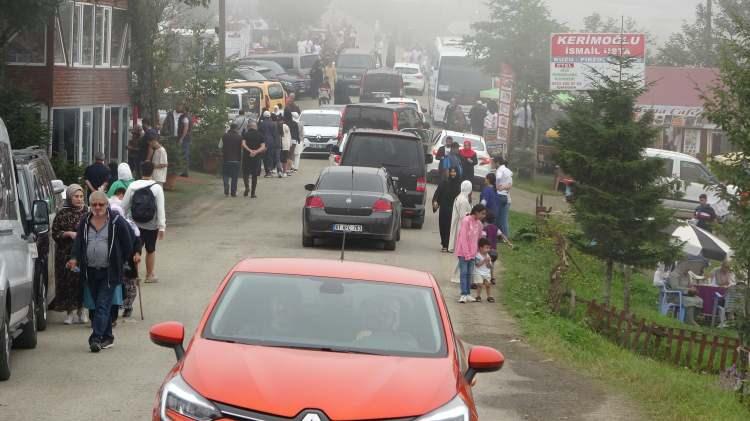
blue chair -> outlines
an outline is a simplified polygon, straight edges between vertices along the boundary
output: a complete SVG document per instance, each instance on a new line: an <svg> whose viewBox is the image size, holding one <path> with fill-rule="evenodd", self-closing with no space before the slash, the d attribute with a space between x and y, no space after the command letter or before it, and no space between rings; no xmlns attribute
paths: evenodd
<svg viewBox="0 0 750 421"><path fill-rule="evenodd" d="M683 295L681 291L668 289L666 285L662 285L660 288L660 313L663 315L668 315L671 310L682 323L685 319L685 308L683 304Z"/></svg>

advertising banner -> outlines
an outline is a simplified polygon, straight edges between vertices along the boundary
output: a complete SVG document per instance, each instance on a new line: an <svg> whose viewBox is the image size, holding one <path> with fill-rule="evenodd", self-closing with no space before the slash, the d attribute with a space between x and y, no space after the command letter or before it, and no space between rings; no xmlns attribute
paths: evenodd
<svg viewBox="0 0 750 421"><path fill-rule="evenodd" d="M502 64L500 77L495 79L495 88L498 89L498 107L497 122L495 123L496 131L485 130L485 141L487 146L488 152L491 156L498 155L507 155L509 141L511 137L511 126L510 124L514 85L514 75L510 65Z"/></svg>
<svg viewBox="0 0 750 421"><path fill-rule="evenodd" d="M559 33L552 34L550 48L551 52L550 89L554 91L571 91L592 89L592 78L596 79L596 72L612 77L618 77L619 68L609 63L608 59L612 56L630 57L636 59L632 67L626 70L624 78L637 77L645 84L646 50L646 40L644 34L616 33Z"/></svg>

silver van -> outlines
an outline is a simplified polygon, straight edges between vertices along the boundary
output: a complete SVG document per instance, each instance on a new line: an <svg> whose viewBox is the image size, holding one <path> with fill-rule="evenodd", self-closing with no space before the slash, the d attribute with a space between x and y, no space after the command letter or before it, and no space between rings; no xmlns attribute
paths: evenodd
<svg viewBox="0 0 750 421"><path fill-rule="evenodd" d="M32 220L27 223L22 203L19 198L10 141L4 122L0 118L0 380L7 380L11 375L10 354L11 346L22 348L35 348L37 344L37 319L36 301L34 295L34 272L38 255L36 241L37 235L50 231L49 207L46 201L34 200L31 209Z"/></svg>

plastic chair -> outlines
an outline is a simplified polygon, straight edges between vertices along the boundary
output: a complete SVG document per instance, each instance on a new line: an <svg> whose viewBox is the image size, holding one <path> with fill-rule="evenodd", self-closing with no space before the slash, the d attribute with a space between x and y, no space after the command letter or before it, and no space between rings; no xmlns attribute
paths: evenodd
<svg viewBox="0 0 750 421"><path fill-rule="evenodd" d="M685 316L685 308L683 304L683 295L681 291L668 289L665 284L660 287L660 312L662 315L666 315L673 311L676 317L682 322L684 322ZM677 301L675 302L670 302L670 297L674 297L672 301Z"/></svg>

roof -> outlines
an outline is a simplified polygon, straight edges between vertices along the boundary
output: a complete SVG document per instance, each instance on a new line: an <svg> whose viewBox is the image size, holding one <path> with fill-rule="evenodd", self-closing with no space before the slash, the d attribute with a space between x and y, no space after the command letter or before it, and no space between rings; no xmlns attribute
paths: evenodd
<svg viewBox="0 0 750 421"><path fill-rule="evenodd" d="M397 104L375 103L357 103L355 104L348 104L347 107L358 108L381 108L393 110L397 110L409 106L405 104Z"/></svg>
<svg viewBox="0 0 750 421"><path fill-rule="evenodd" d="M319 259L293 258L248 258L238 263L230 272L247 272L312 276L383 282L428 287L433 287L433 281L429 273L390 266L359 262Z"/></svg>
<svg viewBox="0 0 750 421"><path fill-rule="evenodd" d="M342 110L338 109L307 109L302 111L302 114L316 114L335 115L340 115Z"/></svg>
<svg viewBox="0 0 750 421"><path fill-rule="evenodd" d="M386 104L400 104L404 103L405 104L419 104L418 100L414 99L415 98L399 97L392 97L384 100L385 105Z"/></svg>
<svg viewBox="0 0 750 421"><path fill-rule="evenodd" d="M415 63L397 62L399 63L395 63L393 67L395 68L399 67L406 68L411 68L420 69L420 65Z"/></svg>
<svg viewBox="0 0 750 421"><path fill-rule="evenodd" d="M409 132L394 131L392 130L370 129L364 128L362 129L356 129L352 130L349 134L361 134L382 135L386 135L411 139L422 141L417 135Z"/></svg>
<svg viewBox="0 0 750 421"><path fill-rule="evenodd" d="M470 139L474 139L483 140L483 136L477 135L470 133L466 133L447 130L443 130L445 136L448 137L460 137Z"/></svg>
<svg viewBox="0 0 750 421"><path fill-rule="evenodd" d="M697 68L650 66L646 70L646 80L648 84L653 84L648 91L638 98L637 105L662 105L680 107L703 107L704 101L701 97L701 91L708 91L709 87L719 79L719 70L714 68Z"/></svg>

